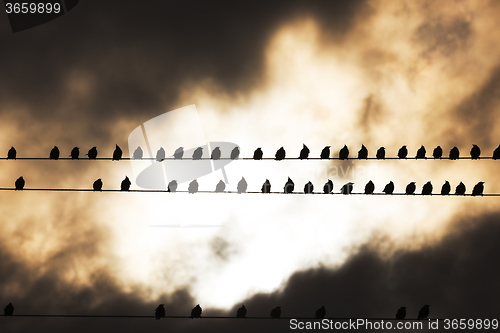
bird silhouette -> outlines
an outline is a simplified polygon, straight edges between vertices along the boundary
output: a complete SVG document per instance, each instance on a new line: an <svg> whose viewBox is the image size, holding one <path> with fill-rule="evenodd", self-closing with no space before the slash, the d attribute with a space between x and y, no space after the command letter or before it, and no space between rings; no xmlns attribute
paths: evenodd
<svg viewBox="0 0 500 333"><path fill-rule="evenodd" d="M367 194L373 194L374 192L375 187L373 182L370 180L365 186L364 193Z"/></svg>
<svg viewBox="0 0 500 333"><path fill-rule="evenodd" d="M248 184L247 183L244 177L242 177L242 178L238 183L237 188L237 192L240 193L245 193L247 189Z"/></svg>
<svg viewBox="0 0 500 333"><path fill-rule="evenodd" d="M247 310L243 304L237 311L236 317L239 318L245 318L246 316Z"/></svg>
<svg viewBox="0 0 500 333"><path fill-rule="evenodd" d="M14 311L14 307L12 303L9 303L4 309L4 316L12 316Z"/></svg>
<svg viewBox="0 0 500 333"><path fill-rule="evenodd" d="M415 158L418 159L425 159L426 151L425 147L422 145L418 150Z"/></svg>
<svg viewBox="0 0 500 333"><path fill-rule="evenodd" d="M472 192L472 196L479 196L477 195L483 196L484 186L484 182L478 182L474 187Z"/></svg>
<svg viewBox="0 0 500 333"><path fill-rule="evenodd" d="M303 146L302 150L301 150L299 155L299 159L308 159L308 158L310 151L306 145L304 143Z"/></svg>
<svg viewBox="0 0 500 333"><path fill-rule="evenodd" d="M198 303L191 311L191 315L190 317L191 319L195 318L199 318L201 317L202 309Z"/></svg>
<svg viewBox="0 0 500 333"><path fill-rule="evenodd" d="M23 177L22 176L18 178L15 182L15 190L23 190L23 189L25 185L25 181Z"/></svg>
<svg viewBox="0 0 500 333"><path fill-rule="evenodd" d="M368 157L368 151L366 147L362 144L362 146L360 150L358 152L358 159L367 159Z"/></svg>
<svg viewBox="0 0 500 333"><path fill-rule="evenodd" d="M453 147L450 151L449 155L449 159L451 160L455 160L459 159L459 149L457 147Z"/></svg>
<svg viewBox="0 0 500 333"><path fill-rule="evenodd" d="M121 183L121 191L129 191L130 189L131 183L127 175L124 180Z"/></svg>
<svg viewBox="0 0 500 333"><path fill-rule="evenodd" d="M283 147L279 148L275 155L275 160L278 160L279 161L284 159L286 155L286 153Z"/></svg>
<svg viewBox="0 0 500 333"><path fill-rule="evenodd" d="M55 147L50 151L49 159L58 160L60 154L59 150L57 146L53 146Z"/></svg>
<svg viewBox="0 0 500 333"><path fill-rule="evenodd" d="M176 180L171 180L173 181L170 181L167 187L168 188L168 192L176 192L177 188L178 185Z"/></svg>
<svg viewBox="0 0 500 333"><path fill-rule="evenodd" d="M404 306L399 308L396 314L396 319L399 320L404 320L406 316L406 306L405 308Z"/></svg>
<svg viewBox="0 0 500 333"><path fill-rule="evenodd" d="M423 185L421 194L424 195L432 195L433 186L429 180L428 182Z"/></svg>
<svg viewBox="0 0 500 333"><path fill-rule="evenodd" d="M142 159L143 157L143 151L141 147L139 145L134 152L133 155L133 159Z"/></svg>
<svg viewBox="0 0 500 333"><path fill-rule="evenodd" d="M281 314L281 308L282 307L278 306L271 310L270 316L273 318L280 318Z"/></svg>
<svg viewBox="0 0 500 333"><path fill-rule="evenodd" d="M431 306L429 305L424 305L419 311L417 319L419 320L424 319L428 317L430 311L429 307Z"/></svg>
<svg viewBox="0 0 500 333"><path fill-rule="evenodd" d="M479 147L477 145L473 144L473 146L470 151L471 159L479 159L480 157L481 151Z"/></svg>
<svg viewBox="0 0 500 333"><path fill-rule="evenodd" d="M102 191L102 189L103 183L101 179L100 178L96 180L93 184L93 190L96 191Z"/></svg>
<svg viewBox="0 0 500 333"><path fill-rule="evenodd" d="M263 153L261 148L257 148L254 152L253 159L256 160L262 160L263 156Z"/></svg>
<svg viewBox="0 0 500 333"><path fill-rule="evenodd" d="M348 159L349 153L349 151L346 145L344 145L344 146L339 152L339 159L342 160Z"/></svg>
<svg viewBox="0 0 500 333"><path fill-rule="evenodd" d="M415 182L410 182L406 187L405 194L408 195L414 195L415 193L416 187Z"/></svg>
<svg viewBox="0 0 500 333"><path fill-rule="evenodd" d="M78 147L74 147L71 152L70 155L71 158L74 159L79 159L79 149Z"/></svg>
<svg viewBox="0 0 500 333"><path fill-rule="evenodd" d="M345 184L344 184L339 192L345 195L351 194L353 190L353 184L355 183L349 182Z"/></svg>
<svg viewBox="0 0 500 333"><path fill-rule="evenodd" d="M492 159L495 160L500 159L500 144L493 152ZM14 157L15 159L15 154ZM13 149L12 147L11 149Z"/></svg>
<svg viewBox="0 0 500 333"><path fill-rule="evenodd" d="M180 147L176 149L173 155L174 155L174 159L182 159L182 158L184 154L184 148L182 147Z"/></svg>
<svg viewBox="0 0 500 333"><path fill-rule="evenodd" d="M386 184L383 190L383 192L386 194L388 194L392 195L394 190L394 184L391 180L388 184Z"/></svg>
<svg viewBox="0 0 500 333"><path fill-rule="evenodd" d="M465 185L461 182L460 181L459 186L458 184L455 191L455 195L464 195L466 190L466 189Z"/></svg>
<svg viewBox="0 0 500 333"><path fill-rule="evenodd" d="M157 152L156 155L156 160L159 162L163 161L165 158L165 149L164 151L163 147L160 147Z"/></svg>
<svg viewBox="0 0 500 333"><path fill-rule="evenodd" d="M15 148L12 146L9 150L7 155L7 159L16 159L17 152Z"/></svg>
<svg viewBox="0 0 500 333"><path fill-rule="evenodd" d="M98 152L97 153L97 149L96 147L92 147L88 152L86 155L90 159L91 159L95 160L97 156Z"/></svg>
<svg viewBox="0 0 500 333"><path fill-rule="evenodd" d="M329 179L325 184L323 188L323 192L326 194L328 194L332 192L333 188L333 182Z"/></svg>
<svg viewBox="0 0 500 333"><path fill-rule="evenodd" d="M195 160L200 160L202 158L203 152L203 148L201 147L199 147L195 149L192 155L192 159Z"/></svg>
<svg viewBox="0 0 500 333"><path fill-rule="evenodd" d="M437 146L433 151L433 155L434 159L441 159L442 157L443 151L441 147L439 146Z"/></svg>
<svg viewBox="0 0 500 333"><path fill-rule="evenodd" d="M451 187L449 182L448 181L444 181L446 182L442 185L441 191L441 195L449 195L450 191L451 191Z"/></svg>
<svg viewBox="0 0 500 333"><path fill-rule="evenodd" d="M398 158L401 159L405 159L407 157L408 153L407 146L405 145L401 147L398 152Z"/></svg>
<svg viewBox="0 0 500 333"><path fill-rule="evenodd" d="M188 192L192 194L198 192L198 188L199 186L197 181L196 179L194 180L189 184L188 188Z"/></svg>
<svg viewBox="0 0 500 333"><path fill-rule="evenodd" d="M223 192L225 190L225 186L226 186L224 182L221 179L218 184L216 186L215 192L218 193Z"/></svg>
<svg viewBox="0 0 500 333"><path fill-rule="evenodd" d="M261 190L263 194L264 193L270 193L271 189L271 185L268 179L266 179L266 180L262 186Z"/></svg>
<svg viewBox="0 0 500 333"><path fill-rule="evenodd" d="M112 160L116 160L117 161L121 159L122 157L123 152L121 148L116 144L115 151L114 149Z"/></svg>
<svg viewBox="0 0 500 333"><path fill-rule="evenodd" d="M324 306L322 306L317 310L316 310L315 314L315 318L322 319L324 318L326 314L326 310Z"/></svg>
<svg viewBox="0 0 500 333"><path fill-rule="evenodd" d="M239 157L240 151L239 147L235 147L232 151L230 155L230 157L232 160L240 158Z"/></svg>
<svg viewBox="0 0 500 333"><path fill-rule="evenodd" d="M304 192L305 194L309 194L313 193L314 188L313 184L309 181L309 182L305 184L304 188Z"/></svg>
<svg viewBox="0 0 500 333"><path fill-rule="evenodd" d="M164 304L159 304L155 311L155 314L156 320L161 320L159 319L165 317L165 311Z"/></svg>
<svg viewBox="0 0 500 333"><path fill-rule="evenodd" d="M214 160L219 160L221 157L221 152L219 147L217 147L212 151L211 158Z"/></svg>
<svg viewBox="0 0 500 333"><path fill-rule="evenodd" d="M293 192L294 188L294 183L288 176L288 179L284 187L284 193L288 194Z"/></svg>
<svg viewBox="0 0 500 333"><path fill-rule="evenodd" d="M385 159L385 147L380 147L377 152L376 154L376 158L379 159Z"/></svg>
<svg viewBox="0 0 500 333"><path fill-rule="evenodd" d="M323 159L329 159L330 157L330 146L325 146L322 151L320 155L320 158Z"/></svg>

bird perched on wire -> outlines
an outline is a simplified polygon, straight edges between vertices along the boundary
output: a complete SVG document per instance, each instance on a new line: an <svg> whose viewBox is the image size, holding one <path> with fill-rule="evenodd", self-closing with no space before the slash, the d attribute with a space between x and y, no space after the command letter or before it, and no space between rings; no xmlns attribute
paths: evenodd
<svg viewBox="0 0 500 333"><path fill-rule="evenodd" d="M288 194L293 192L294 188L294 183L288 176L288 179L284 187L284 193Z"/></svg>
<svg viewBox="0 0 500 333"><path fill-rule="evenodd" d="M320 155L320 158L323 159L329 159L330 157L330 146L325 146L322 151Z"/></svg>
<svg viewBox="0 0 500 333"><path fill-rule="evenodd" d="M246 316L247 310L243 304L237 311L236 317L239 318L245 318Z"/></svg>
<svg viewBox="0 0 500 333"><path fill-rule="evenodd" d="M211 159L215 160L219 160L221 157L221 152L219 147L215 147L213 151L212 150Z"/></svg>
<svg viewBox="0 0 500 333"><path fill-rule="evenodd" d="M301 150L299 155L299 159L308 159L308 158L310 151L308 147L304 144L303 143L303 148Z"/></svg>
<svg viewBox="0 0 500 333"><path fill-rule="evenodd" d="M483 196L484 186L484 182L478 182L474 187L472 192L472 196L479 196L477 195Z"/></svg>
<svg viewBox="0 0 500 333"><path fill-rule="evenodd" d="M7 159L16 159L17 153L16 149L12 146L9 150L7 155Z"/></svg>
<svg viewBox="0 0 500 333"><path fill-rule="evenodd" d="M161 320L159 319L165 317L165 311L164 304L159 304L155 311L155 314L156 320Z"/></svg>
<svg viewBox="0 0 500 333"><path fill-rule="evenodd" d="M195 149L192 155L192 159L195 160L200 160L202 158L203 152L203 148L201 147L199 147Z"/></svg>
<svg viewBox="0 0 500 333"><path fill-rule="evenodd" d="M406 158L408 154L407 146L405 145L401 147L398 152L398 158L401 159L406 159Z"/></svg>
<svg viewBox="0 0 500 333"><path fill-rule="evenodd" d="M260 147L258 148L254 151L253 159L256 160L262 160L263 157L263 153L261 148Z"/></svg>
<svg viewBox="0 0 500 333"><path fill-rule="evenodd" d="M15 182L15 190L23 190L23 189L25 185L25 181L23 177L22 176L18 178Z"/></svg>
<svg viewBox="0 0 500 333"><path fill-rule="evenodd" d="M418 159L425 159L426 151L425 147L422 145L418 150L415 158Z"/></svg>
<svg viewBox="0 0 500 333"><path fill-rule="evenodd" d="M383 192L386 194L388 194L392 195L394 190L394 184L391 180L388 184L386 184L383 190Z"/></svg>
<svg viewBox="0 0 500 333"><path fill-rule="evenodd" d="M396 314L396 319L399 320L404 320L406 316L406 306L405 308L404 306L399 308Z"/></svg>
<svg viewBox="0 0 500 333"><path fill-rule="evenodd" d="M441 147L439 146L437 146L433 151L433 155L434 159L441 159L442 157L443 151Z"/></svg>
<svg viewBox="0 0 500 333"><path fill-rule="evenodd" d="M263 194L264 193L270 193L271 189L271 185L268 179L266 179L266 180L262 186L261 190Z"/></svg>
<svg viewBox="0 0 500 333"><path fill-rule="evenodd" d="M313 184L309 181L309 182L305 184L304 188L304 192L305 194L309 194L313 193L314 188Z"/></svg>
<svg viewBox="0 0 500 333"><path fill-rule="evenodd" d="M315 318L322 319L324 318L326 314L326 310L324 306L322 306L317 310L316 310L315 314Z"/></svg>
<svg viewBox="0 0 500 333"><path fill-rule="evenodd" d="M14 307L12 303L9 303L4 309L4 316L12 316L14 312Z"/></svg>
<svg viewBox="0 0 500 333"><path fill-rule="evenodd" d="M325 184L323 188L323 192L326 194L328 194L332 192L333 190L333 186L334 186L333 182L329 179Z"/></svg>
<svg viewBox="0 0 500 333"><path fill-rule="evenodd" d="M98 154L97 149L96 147L92 147L88 152L86 155L90 159L91 159L95 160Z"/></svg>
<svg viewBox="0 0 500 333"><path fill-rule="evenodd" d="M49 158L50 159L56 160L58 159L60 154L59 150L57 146L53 146L55 147L50 151Z"/></svg>
<svg viewBox="0 0 500 333"><path fill-rule="evenodd" d="M464 195L466 191L466 189L465 185L461 182L460 181L459 186L458 184L455 191L455 195Z"/></svg>
<svg viewBox="0 0 500 333"><path fill-rule="evenodd" d="M477 145L473 144L473 146L470 151L471 159L479 159L480 157L481 151L479 147Z"/></svg>
<svg viewBox="0 0 500 333"><path fill-rule="evenodd" d="M493 152L492 159L495 160L500 159L500 144Z"/></svg>
<svg viewBox="0 0 500 333"><path fill-rule="evenodd" d="M270 316L274 319L275 318L280 318L281 314L281 308L282 307L278 306L271 310Z"/></svg>
<svg viewBox="0 0 500 333"><path fill-rule="evenodd" d="M407 195L412 195L416 194L414 193L416 189L416 185L415 184L417 183L413 182L411 182L406 186L405 193Z"/></svg>
<svg viewBox="0 0 500 333"><path fill-rule="evenodd" d="M455 160L459 159L459 149L457 147L453 147L450 151L449 155L449 159L451 160Z"/></svg>
<svg viewBox="0 0 500 333"><path fill-rule="evenodd" d="M195 179L189 184L188 188L188 192L192 194L198 192L198 189L199 185L196 179Z"/></svg>
<svg viewBox="0 0 500 333"><path fill-rule="evenodd" d="M168 192L176 192L178 184L176 180L171 180L173 181L170 181L167 187Z"/></svg>
<svg viewBox="0 0 500 333"><path fill-rule="evenodd" d="M79 149L78 147L74 147L71 152L70 155L71 158L74 159L79 159Z"/></svg>
<svg viewBox="0 0 500 333"><path fill-rule="evenodd" d="M448 181L444 181L446 182L442 185L441 191L441 195L449 195L450 191L451 191L451 187L449 182Z"/></svg>
<svg viewBox="0 0 500 333"><path fill-rule="evenodd" d="M237 191L239 194L244 193L246 192L248 184L247 183L244 177L242 177L242 178L238 183L237 187Z"/></svg>
<svg viewBox="0 0 500 333"><path fill-rule="evenodd" d="M134 152L133 155L133 159L142 159L143 157L143 151L141 147L139 145Z"/></svg>
<svg viewBox="0 0 500 333"><path fill-rule="evenodd" d="M127 175L124 180L121 183L121 191L129 191L130 189L131 183Z"/></svg>
<svg viewBox="0 0 500 333"><path fill-rule="evenodd" d="M239 147L235 147L232 151L230 155L230 157L232 160L240 158L239 157L240 151Z"/></svg>
<svg viewBox="0 0 500 333"><path fill-rule="evenodd" d="M221 179L218 184L216 186L215 192L218 193L222 192L224 191L226 186L224 182Z"/></svg>
<svg viewBox="0 0 500 333"><path fill-rule="evenodd" d="M279 161L284 159L286 155L286 153L283 147L279 148L275 155L275 160Z"/></svg>
<svg viewBox="0 0 500 333"><path fill-rule="evenodd" d="M156 159L158 162L162 162L165 158L165 149L164 151L163 147L160 147L157 152L156 155Z"/></svg>
<svg viewBox="0 0 500 333"><path fill-rule="evenodd" d="M112 159L113 161L115 160L117 161L121 159L122 157L123 152L121 148L116 144L115 150L114 150Z"/></svg>
<svg viewBox="0 0 500 333"><path fill-rule="evenodd" d="M190 317L191 319L195 318L199 318L201 317L202 309L198 303L191 311L191 315Z"/></svg>
<svg viewBox="0 0 500 333"><path fill-rule="evenodd" d="M351 194L353 190L353 186L354 184L353 182L349 182L345 184L344 184L339 192L345 195Z"/></svg>
<svg viewBox="0 0 500 333"><path fill-rule="evenodd" d="M349 153L349 151L346 145L344 145L344 146L339 152L339 159L342 160L348 159Z"/></svg>
<svg viewBox="0 0 500 333"><path fill-rule="evenodd" d="M368 151L366 147L362 144L362 146L360 150L358 152L358 159L367 159L368 157Z"/></svg>
<svg viewBox="0 0 500 333"><path fill-rule="evenodd" d="M432 195L433 186L432 185L430 181L429 181L423 185L421 194L424 195Z"/></svg>
<svg viewBox="0 0 500 333"><path fill-rule="evenodd" d="M102 191L102 189L103 183L101 179L100 178L96 180L93 184L93 190L96 191Z"/></svg>
<svg viewBox="0 0 500 333"><path fill-rule="evenodd" d="M419 320L427 318L430 312L430 308L429 310L430 305L424 305L419 311L417 319Z"/></svg>
<svg viewBox="0 0 500 333"><path fill-rule="evenodd" d="M376 158L379 159L385 159L385 147L380 147L377 152L376 154Z"/></svg>
<svg viewBox="0 0 500 333"><path fill-rule="evenodd" d="M364 194L373 194L374 192L375 187L373 182L370 179L369 182L365 185Z"/></svg>
<svg viewBox="0 0 500 333"><path fill-rule="evenodd" d="M182 147L180 147L176 149L173 155L174 155L174 159L182 159L182 158L184 154L184 148Z"/></svg>

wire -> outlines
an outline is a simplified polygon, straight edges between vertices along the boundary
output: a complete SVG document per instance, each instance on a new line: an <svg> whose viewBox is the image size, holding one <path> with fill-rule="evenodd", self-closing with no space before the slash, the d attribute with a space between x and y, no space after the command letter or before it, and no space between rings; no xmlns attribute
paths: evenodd
<svg viewBox="0 0 500 333"><path fill-rule="evenodd" d="M402 159L397 157L386 157L383 159L379 159L375 157L369 157L365 159L349 158L341 159L337 157L325 158L313 157L305 159L287 157L281 160L322 160L326 161L331 160L349 160L353 161L356 160L360 161L367 160L455 160L448 157L443 157L438 159L432 158L406 158ZM128 157L129 158L120 158L119 160L115 160L111 157L99 157L94 159L82 158L74 159L69 157L67 158L58 158L57 160L87 161L92 161L96 160L101 161L154 161L158 159L154 158L146 158L136 159ZM3 157L0 160L52 160L56 161L56 159L41 157L17 157L14 159ZM207 158L201 158L197 160L211 160L215 161L220 160L258 160L248 157L243 158L238 158L234 159L230 158L221 158L217 159ZM186 158L176 159L172 157L163 159L160 161L197 161L191 158ZM474 160L470 157L458 157L457 160ZM493 157L481 157L476 160L493 160ZM261 160L277 160L274 158L269 157L258 159Z"/></svg>

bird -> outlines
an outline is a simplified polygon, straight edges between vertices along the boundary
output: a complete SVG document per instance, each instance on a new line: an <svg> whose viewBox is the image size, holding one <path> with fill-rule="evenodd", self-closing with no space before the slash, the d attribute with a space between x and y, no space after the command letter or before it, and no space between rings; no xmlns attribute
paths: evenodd
<svg viewBox="0 0 500 333"><path fill-rule="evenodd" d="M330 147L332 146L325 146L322 151L320 155L320 158L323 159L329 159L330 157Z"/></svg>
<svg viewBox="0 0 500 333"><path fill-rule="evenodd" d="M124 180L121 183L121 191L129 191L130 189L131 183L127 175Z"/></svg>
<svg viewBox="0 0 500 333"><path fill-rule="evenodd" d="M23 177L22 176L18 178L15 182L15 190L23 190L23 189L25 185L25 181Z"/></svg>
<svg viewBox="0 0 500 333"><path fill-rule="evenodd" d="M116 144L115 151L114 149L112 160L116 160L117 161L121 159L122 157L123 152L121 148Z"/></svg>
<svg viewBox="0 0 500 333"><path fill-rule="evenodd" d="M294 184L292 180L288 177L288 179L284 187L284 193L288 194L293 192L294 188Z"/></svg>
<svg viewBox="0 0 500 333"><path fill-rule="evenodd" d="M160 147L157 152L156 155L156 160L159 162L163 161L165 158L165 149L164 151L163 147Z"/></svg>
<svg viewBox="0 0 500 333"><path fill-rule="evenodd" d="M266 179L266 180L262 186L261 190L263 194L264 193L270 193L271 189L271 185L268 179Z"/></svg>
<svg viewBox="0 0 500 333"><path fill-rule="evenodd" d="M214 160L219 160L221 157L221 152L219 147L217 147L212 151L211 158Z"/></svg>
<svg viewBox="0 0 500 333"><path fill-rule="evenodd" d="M165 317L165 311L164 304L159 304L155 311L155 314L156 320L160 320L160 318Z"/></svg>
<svg viewBox="0 0 500 333"><path fill-rule="evenodd" d="M93 190L96 191L102 191L102 189L103 183L101 179L100 178L96 180L93 184Z"/></svg>
<svg viewBox="0 0 500 333"><path fill-rule="evenodd" d="M200 160L202 158L203 152L203 148L201 147L199 147L195 149L192 155L192 159L195 160Z"/></svg>
<svg viewBox="0 0 500 333"><path fill-rule="evenodd" d="M304 144L303 145L302 151L301 149L299 156L299 159L308 159L308 158L310 151L308 147Z"/></svg>
<svg viewBox="0 0 500 333"><path fill-rule="evenodd" d="M142 159L143 157L143 151L141 147L139 145L134 152L133 155L133 159Z"/></svg>
<svg viewBox="0 0 500 333"><path fill-rule="evenodd" d="M171 180L173 181L170 181L167 187L168 188L168 192L176 192L177 188L178 185L176 180Z"/></svg>
<svg viewBox="0 0 500 333"><path fill-rule="evenodd" d="M428 182L423 185L421 194L424 195L432 195L433 186L429 180Z"/></svg>
<svg viewBox="0 0 500 333"><path fill-rule="evenodd" d="M441 147L439 146L437 146L433 151L433 155L434 159L441 159L443 151Z"/></svg>
<svg viewBox="0 0 500 333"><path fill-rule="evenodd" d="M441 195L449 195L450 191L451 191L451 187L449 182L448 181L444 181L446 182L442 185L441 191Z"/></svg>
<svg viewBox="0 0 500 333"><path fill-rule="evenodd" d="M404 306L399 308L396 314L396 319L399 320L404 320L406 316L406 306L405 308Z"/></svg>
<svg viewBox="0 0 500 333"><path fill-rule="evenodd" d="M339 159L342 160L348 159L349 153L349 151L346 145L344 145L344 146L339 152Z"/></svg>
<svg viewBox="0 0 500 333"><path fill-rule="evenodd" d="M246 316L247 311L244 305L242 305L237 311L236 317L239 318L245 318Z"/></svg>
<svg viewBox="0 0 500 333"><path fill-rule="evenodd" d="M286 153L283 147L279 148L275 155L275 160L279 161L284 159L286 155Z"/></svg>
<svg viewBox="0 0 500 333"><path fill-rule="evenodd" d="M314 188L313 184L309 181L309 182L305 184L304 189L304 193L307 194L313 193Z"/></svg>
<svg viewBox="0 0 500 333"><path fill-rule="evenodd" d="M493 154L492 159L495 160L500 159L500 144L493 152ZM12 147L11 150L13 149ZM15 159L15 154L14 157Z"/></svg>
<svg viewBox="0 0 500 333"><path fill-rule="evenodd" d="M262 150L260 147L258 148L254 151L253 159L256 160L262 160L263 154Z"/></svg>
<svg viewBox="0 0 500 333"><path fill-rule="evenodd" d="M377 152L376 154L376 158L379 159L385 159L385 147L380 147Z"/></svg>
<svg viewBox="0 0 500 333"><path fill-rule="evenodd" d="M424 319L428 317L430 311L429 310L430 305L424 305L419 311L418 316L418 320Z"/></svg>
<svg viewBox="0 0 500 333"><path fill-rule="evenodd" d="M278 306L271 310L270 316L273 318L280 318L281 314L281 308L282 307Z"/></svg>
<svg viewBox="0 0 500 333"><path fill-rule="evenodd" d="M238 193L245 193L247 189L248 184L247 183L244 177L242 177L242 179L238 182L237 189Z"/></svg>
<svg viewBox="0 0 500 333"><path fill-rule="evenodd" d="M408 154L407 146L405 145L401 147L398 152L398 158L401 159L406 159L406 158Z"/></svg>
<svg viewBox="0 0 500 333"><path fill-rule="evenodd" d="M59 150L57 146L53 146L55 147L50 151L49 159L57 160L58 159L60 154Z"/></svg>
<svg viewBox="0 0 500 333"><path fill-rule="evenodd" d="M459 149L457 147L453 147L450 151L449 155L449 159L452 160L457 160L459 157Z"/></svg>
<svg viewBox="0 0 500 333"><path fill-rule="evenodd" d="M230 157L232 160L240 158L239 157L240 151L239 147L235 147L232 151L230 155Z"/></svg>
<svg viewBox="0 0 500 333"><path fill-rule="evenodd" d="M370 180L365 186L364 193L367 194L373 194L375 187L374 188L374 183Z"/></svg>
<svg viewBox="0 0 500 333"><path fill-rule="evenodd" d="M416 189L416 187L415 182L410 182L406 187L405 194L408 195L413 195L416 193L414 193Z"/></svg>
<svg viewBox="0 0 500 333"><path fill-rule="evenodd" d="M224 182L221 179L218 184L217 183L215 191L216 193L223 192L225 190L225 186L226 186Z"/></svg>
<svg viewBox="0 0 500 333"><path fill-rule="evenodd" d="M473 146L470 151L471 159L478 159L481 157L479 157L481 152L480 148L476 145L474 143Z"/></svg>
<svg viewBox="0 0 500 333"><path fill-rule="evenodd" d="M329 179L325 184L323 188L323 192L326 194L328 194L332 192L333 188L333 182Z"/></svg>
<svg viewBox="0 0 500 333"><path fill-rule="evenodd" d="M71 158L74 159L79 159L79 149L78 147L74 147L71 152L70 155Z"/></svg>
<svg viewBox="0 0 500 333"><path fill-rule="evenodd" d="M455 191L455 195L464 195L466 190L466 189L465 185L461 182L460 181L459 186L458 184Z"/></svg>
<svg viewBox="0 0 500 333"><path fill-rule="evenodd" d="M7 159L16 159L17 152L15 148L12 146L9 150L7 155Z"/></svg>
<svg viewBox="0 0 500 333"><path fill-rule="evenodd" d="M180 147L176 149L173 155L174 155L174 159L182 159L184 152L184 148L182 147Z"/></svg>
<svg viewBox="0 0 500 333"><path fill-rule="evenodd" d="M368 157L368 151L366 147L362 144L362 146L360 150L358 152L358 159L367 159Z"/></svg>
<svg viewBox="0 0 500 333"><path fill-rule="evenodd" d="M426 157L425 158L426 151L425 147L422 145L418 150L415 158L418 159L425 159Z"/></svg>
<svg viewBox="0 0 500 333"><path fill-rule="evenodd" d="M474 187L472 192L472 196L476 196L478 195L483 196L484 186L484 182L478 182Z"/></svg>
<svg viewBox="0 0 500 333"><path fill-rule="evenodd" d="M12 303L9 303L4 309L4 316L12 316L14 311L14 307Z"/></svg>
<svg viewBox="0 0 500 333"><path fill-rule="evenodd" d="M322 319L324 318L326 314L326 310L324 306L321 306L317 311L316 309L315 318Z"/></svg>
<svg viewBox="0 0 500 333"><path fill-rule="evenodd" d="M191 311L191 315L190 317L191 319L195 318L199 318L201 317L202 309L198 303Z"/></svg>
<svg viewBox="0 0 500 333"><path fill-rule="evenodd" d="M383 190L383 192L386 194L388 194L392 195L394 190L394 184L391 180L388 184L386 184Z"/></svg>
<svg viewBox="0 0 500 333"><path fill-rule="evenodd" d="M339 192L345 195L351 194L353 189L353 184L355 183L349 182L345 184L344 184Z"/></svg>
<svg viewBox="0 0 500 333"><path fill-rule="evenodd" d="M190 193L194 193L198 192L198 187L199 187L198 183L196 179L195 179L189 184L188 188L188 192Z"/></svg>
<svg viewBox="0 0 500 333"><path fill-rule="evenodd" d="M98 152L97 153L97 149L96 147L92 147L88 152L86 155L89 159L93 159L95 160L97 156Z"/></svg>

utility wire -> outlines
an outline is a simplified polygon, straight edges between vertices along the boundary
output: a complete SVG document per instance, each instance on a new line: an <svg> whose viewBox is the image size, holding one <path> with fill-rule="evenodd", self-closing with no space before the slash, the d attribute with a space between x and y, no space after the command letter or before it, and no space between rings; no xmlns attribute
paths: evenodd
<svg viewBox="0 0 500 333"><path fill-rule="evenodd" d="M128 157L129 158L120 158L119 160L115 160L111 157L99 157L94 159L82 158L74 159L69 157L65 158L52 159L47 157L17 157L14 159L3 157L0 160L55 160L53 161L61 160L84 161L153 161L157 160L155 157L136 159ZM326 158L312 157L306 159L294 158L288 157L281 160L322 160L326 161L331 160L349 160L353 161L356 160L360 161L367 160L434 160L454 160L447 157L437 158L439 159L431 158L409 158L387 157L380 159L373 157L369 157L365 159L349 158L341 159L337 157ZM217 159L207 158L202 158L195 160L191 158L186 158L176 159L172 157L163 159L160 161L186 161L209 160L215 161L220 160L276 160L276 158L268 157L267 158L255 159L250 157L231 159L233 158L221 158ZM470 157L459 157L456 160L476 160ZM477 160L493 160L493 157L479 157Z"/></svg>

